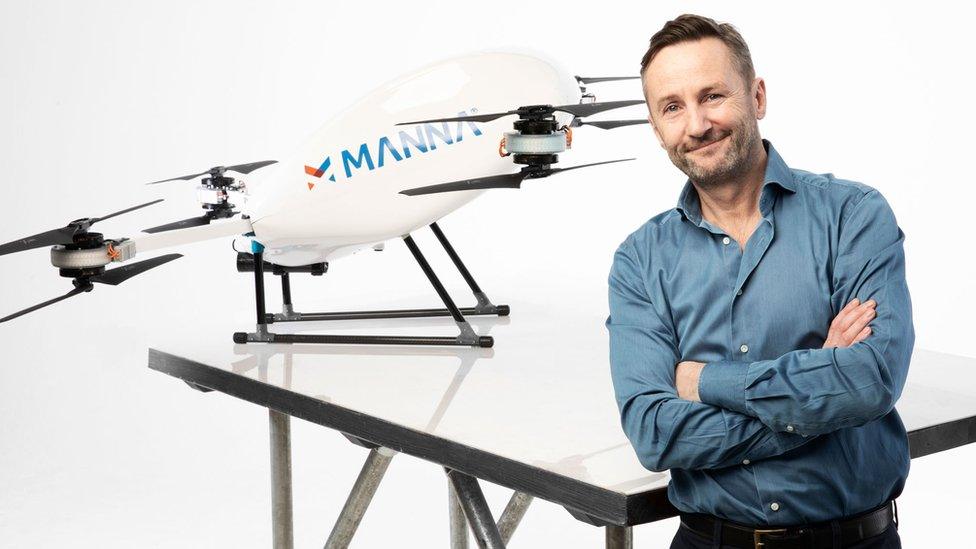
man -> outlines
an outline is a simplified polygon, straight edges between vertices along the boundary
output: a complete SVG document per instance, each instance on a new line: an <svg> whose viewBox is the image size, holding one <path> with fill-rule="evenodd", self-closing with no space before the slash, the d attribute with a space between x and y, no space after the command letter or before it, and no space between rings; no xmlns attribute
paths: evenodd
<svg viewBox="0 0 976 549"><path fill-rule="evenodd" d="M909 468L907 434L894 406L904 385L914 341L910 297L905 279L903 235L887 202L877 190L862 184L789 168L770 142L760 139L758 123L767 110L764 79L755 77L748 47L734 27L699 16L682 15L654 34L642 62L642 80L653 132L673 163L689 177L676 207L655 216L622 243L615 255L609 281L611 372L623 427L644 467L656 471L671 470L669 499L681 512L681 524L671 547L900 547L892 501L901 493Z"/></svg>

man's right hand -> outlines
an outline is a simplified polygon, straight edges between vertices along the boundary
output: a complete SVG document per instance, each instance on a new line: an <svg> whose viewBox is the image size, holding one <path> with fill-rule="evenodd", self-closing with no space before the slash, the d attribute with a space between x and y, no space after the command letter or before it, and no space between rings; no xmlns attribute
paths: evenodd
<svg viewBox="0 0 976 549"><path fill-rule="evenodd" d="M868 325L876 314L875 309L876 303L872 300L861 303L855 298L841 310L831 323L823 348L842 347L848 347L867 338L871 334L871 329Z"/></svg>

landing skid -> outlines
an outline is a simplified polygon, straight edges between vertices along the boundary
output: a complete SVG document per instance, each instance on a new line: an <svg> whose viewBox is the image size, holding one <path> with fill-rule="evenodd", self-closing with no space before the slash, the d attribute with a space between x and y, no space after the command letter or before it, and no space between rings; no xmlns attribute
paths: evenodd
<svg viewBox="0 0 976 549"><path fill-rule="evenodd" d="M493 346L493 338L489 336L478 336L466 320L465 315L489 315L506 316L511 312L508 305L494 305L478 285L444 234L435 222L430 227L473 293L477 303L474 307L458 308L442 284L410 235L403 236L403 240L443 302L446 308L380 310L303 313L294 311L291 293L289 272L307 272L317 276L323 274L327 268L326 264L321 264L292 268L269 264L264 261L262 248L253 254L253 263L238 261L238 271L254 271L257 321L256 332L236 332L234 342L351 344L386 345L435 345L489 347ZM364 335L286 334L276 334L268 331L268 325L277 322L325 321L332 320L410 318L438 317L452 316L459 329L459 335L455 337L443 336L388 336ZM264 287L264 271L270 266L273 273L281 276L283 313L268 314L265 310Z"/></svg>

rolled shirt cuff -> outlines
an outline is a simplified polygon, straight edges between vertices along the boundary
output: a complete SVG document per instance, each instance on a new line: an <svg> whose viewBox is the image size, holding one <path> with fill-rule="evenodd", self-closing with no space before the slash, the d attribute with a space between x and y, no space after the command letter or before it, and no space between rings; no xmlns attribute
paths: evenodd
<svg viewBox="0 0 976 549"><path fill-rule="evenodd" d="M707 363L700 372L698 389L701 402L745 414L749 413L746 407L745 385L747 373L750 363L739 361L718 361Z"/></svg>

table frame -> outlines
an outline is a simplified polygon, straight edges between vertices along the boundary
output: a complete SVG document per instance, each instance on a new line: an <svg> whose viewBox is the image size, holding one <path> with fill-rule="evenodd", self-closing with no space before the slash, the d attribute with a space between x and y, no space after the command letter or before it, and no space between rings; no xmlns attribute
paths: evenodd
<svg viewBox="0 0 976 549"><path fill-rule="evenodd" d="M449 481L448 500L451 549L467 549L467 528L471 529L479 546L491 549L505 547L532 500L536 497L562 505L578 520L605 528L606 549L631 549L633 526L676 516L678 512L668 500L666 487L630 494L619 493L355 411L234 373L150 348L149 367L182 380L195 389L207 392L215 390L268 408L271 456L273 540L275 549L289 549L293 547L290 417L297 417L341 432L354 443L369 448L370 452L325 546L329 549L348 546L391 460L400 452L444 466ZM910 456L915 458L976 442L976 415L909 432ZM511 488L515 493L497 522L492 518L477 479Z"/></svg>

